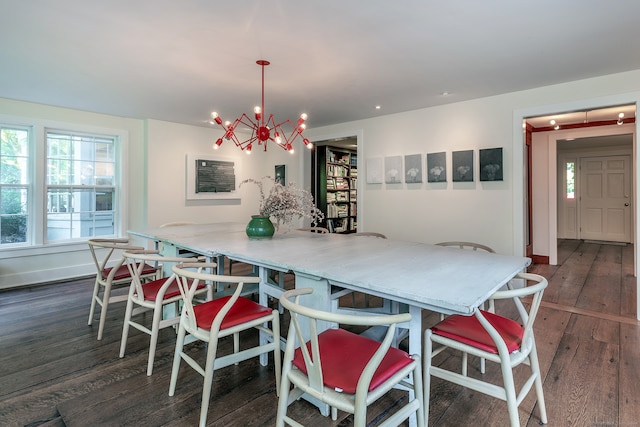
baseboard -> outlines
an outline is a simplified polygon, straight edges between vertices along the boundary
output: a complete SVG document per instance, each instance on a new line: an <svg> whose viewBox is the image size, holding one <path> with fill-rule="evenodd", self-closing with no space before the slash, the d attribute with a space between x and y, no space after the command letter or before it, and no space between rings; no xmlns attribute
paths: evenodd
<svg viewBox="0 0 640 427"><path fill-rule="evenodd" d="M92 264L68 266L59 268L2 275L2 279L0 285L0 290L46 283L62 281L83 277L91 275L95 275L95 266Z"/></svg>
<svg viewBox="0 0 640 427"><path fill-rule="evenodd" d="M535 264L549 264L549 256L535 255L531 255L532 263Z"/></svg>

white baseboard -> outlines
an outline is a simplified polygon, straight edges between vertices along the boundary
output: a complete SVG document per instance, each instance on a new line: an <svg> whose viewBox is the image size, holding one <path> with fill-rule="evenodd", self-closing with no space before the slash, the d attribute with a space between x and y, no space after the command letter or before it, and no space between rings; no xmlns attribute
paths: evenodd
<svg viewBox="0 0 640 427"><path fill-rule="evenodd" d="M91 275L95 275L95 264L84 264L86 265L67 266L59 268L3 275L0 278L0 289L7 289L29 285L51 282L67 280Z"/></svg>

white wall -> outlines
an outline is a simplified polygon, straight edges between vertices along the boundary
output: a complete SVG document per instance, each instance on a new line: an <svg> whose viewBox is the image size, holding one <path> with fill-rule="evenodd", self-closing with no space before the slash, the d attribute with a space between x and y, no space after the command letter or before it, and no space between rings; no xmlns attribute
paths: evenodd
<svg viewBox="0 0 640 427"><path fill-rule="evenodd" d="M433 243L446 240L469 240L483 243L504 254L523 254L525 225L524 156L524 143L522 133L522 118L604 106L639 102L640 98L640 70L630 72L546 87L371 119L308 130L307 136L313 140L324 140L326 135L350 135L361 131L363 141L359 147L359 180L361 199L359 206L359 227L364 231L379 231L391 237ZM411 185L365 184L367 158L434 152L447 151L449 181L444 188L434 184ZM504 182L479 182L477 164L478 148L504 147ZM476 174L474 184L451 183L451 151L475 149ZM535 223L536 233L544 235L546 240L537 240L542 247L541 251L547 251L551 245L548 237L550 224ZM543 209L548 210L545 200L534 200ZM543 192L548 188L548 183L540 183Z"/></svg>
<svg viewBox="0 0 640 427"><path fill-rule="evenodd" d="M186 200L186 154L201 154L207 157L233 160L236 165L237 184L248 178L259 179L265 176L274 176L274 165L279 164L286 164L287 181L302 182L302 157L297 153L293 155L281 149L275 144L269 144L266 152L256 146L250 156L244 153L230 141L225 141L218 150L212 150L212 143L222 134L218 130L201 127L196 127L152 120L147 120L147 187L146 202L148 213L146 226L155 227L167 222L182 221L201 223L221 221L249 221L251 215L258 213L259 192L256 186L252 184L242 186L238 192L240 200L216 199Z"/></svg>
<svg viewBox="0 0 640 427"><path fill-rule="evenodd" d="M305 134L312 140L325 140L341 135L358 135L359 173L359 229L383 232L391 237L432 243L445 240L473 240L489 245L502 254L522 254L524 246L524 195L522 118L553 113L640 101L640 69L635 71L441 106L309 130ZM142 121L4 100L0 100L0 113L61 120L125 129L129 132L129 229L142 228L176 220L202 222L246 219L257 210L256 192L246 197L243 188L241 204L214 202L186 203L184 196L185 154L192 152L212 153L211 144L219 135L215 130L150 120ZM390 186L365 184L367 158L434 152L446 151L449 169L449 181L444 188L431 184ZM292 156L272 146L267 153L255 151L250 159L241 160L241 178L272 175L274 164L287 163L289 180L308 183L310 155ZM504 147L504 182L482 182L478 180L477 162L478 148ZM475 149L476 178L473 183L451 183L451 151ZM36 269L46 272L51 265L45 262L32 263L28 261L11 268L11 274L27 277L28 270ZM67 275L76 272L72 267L78 263L73 257L54 261L58 267L66 267ZM219 151L222 156L246 156L227 141ZM0 272L7 270L7 264L0 258ZM634 189L638 189L636 173Z"/></svg>

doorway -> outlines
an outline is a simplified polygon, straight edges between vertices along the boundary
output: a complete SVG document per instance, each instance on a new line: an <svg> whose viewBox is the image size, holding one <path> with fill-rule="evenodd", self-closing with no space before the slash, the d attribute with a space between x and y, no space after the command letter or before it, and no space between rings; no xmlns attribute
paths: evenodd
<svg viewBox="0 0 640 427"><path fill-rule="evenodd" d="M633 134L623 134L561 140L557 141L558 168L557 173L557 239L578 239L609 242L632 243L633 229L633 204L632 180L633 170L632 166Z"/></svg>

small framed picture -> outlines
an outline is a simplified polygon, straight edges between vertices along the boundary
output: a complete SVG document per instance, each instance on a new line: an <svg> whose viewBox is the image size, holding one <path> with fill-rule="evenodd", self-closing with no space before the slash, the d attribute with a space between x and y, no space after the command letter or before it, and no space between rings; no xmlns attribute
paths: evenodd
<svg viewBox="0 0 640 427"><path fill-rule="evenodd" d="M493 148L491 149L479 149L480 181L503 181L503 148Z"/></svg>
<svg viewBox="0 0 640 427"><path fill-rule="evenodd" d="M397 184L403 182L403 173L402 156L392 156L388 157L385 157L384 168L385 166L385 183L390 184Z"/></svg>
<svg viewBox="0 0 640 427"><path fill-rule="evenodd" d="M427 164L428 182L432 183L443 182L447 182L446 159L446 152L440 152L436 153L427 153Z"/></svg>
<svg viewBox="0 0 640 427"><path fill-rule="evenodd" d="M453 182L474 182L473 154L473 150L466 150L464 151L453 151L452 156Z"/></svg>
<svg viewBox="0 0 640 427"><path fill-rule="evenodd" d="M369 184L382 184L382 175L383 165L381 156L376 158L368 158L366 161L366 182Z"/></svg>
<svg viewBox="0 0 640 427"><path fill-rule="evenodd" d="M423 176L422 167L422 154L415 154L413 155L405 155L405 183L422 183Z"/></svg>
<svg viewBox="0 0 640 427"><path fill-rule="evenodd" d="M274 173L275 181L281 185L284 186L286 185L286 165L275 165L275 171Z"/></svg>

